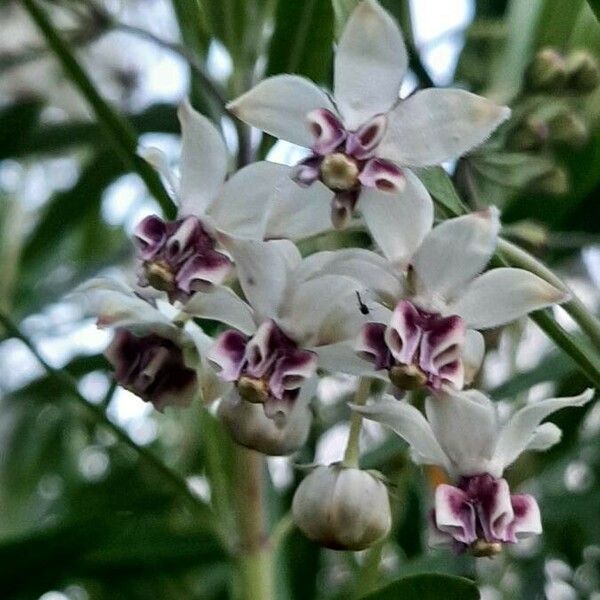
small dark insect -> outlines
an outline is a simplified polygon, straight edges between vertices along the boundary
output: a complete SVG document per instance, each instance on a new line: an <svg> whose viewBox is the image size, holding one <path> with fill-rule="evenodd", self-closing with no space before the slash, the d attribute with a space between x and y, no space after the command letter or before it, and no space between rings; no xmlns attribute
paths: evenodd
<svg viewBox="0 0 600 600"><path fill-rule="evenodd" d="M364 315L368 315L370 311L369 310L368 306L362 301L360 294L358 290L356 290L356 294L358 301L360 312Z"/></svg>

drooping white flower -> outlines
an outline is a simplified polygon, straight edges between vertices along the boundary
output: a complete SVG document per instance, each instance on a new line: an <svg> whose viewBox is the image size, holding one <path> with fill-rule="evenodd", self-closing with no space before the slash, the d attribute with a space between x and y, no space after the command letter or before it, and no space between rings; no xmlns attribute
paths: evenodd
<svg viewBox="0 0 600 600"><path fill-rule="evenodd" d="M365 363L354 354L350 341L357 331L357 320L353 316L355 305L355 294L360 284L352 278L336 275L313 276L307 269L296 246L289 239L264 242L223 237L223 242L235 260L240 284L247 302L238 297L230 288L216 286L210 291L198 293L182 308L188 315L216 320L233 327L219 335L207 356L218 369L221 378L234 384L232 393L241 395L245 400L264 404L265 414L283 423L295 403L307 403L313 395L317 369L352 372L356 369L365 370Z"/></svg>
<svg viewBox="0 0 600 600"><path fill-rule="evenodd" d="M418 92L403 101L399 99L400 86L407 69L408 59L401 32L392 17L374 0L364 0L354 10L342 34L335 55L333 97L303 77L292 75L279 75L266 79L231 103L228 108L242 120L276 137L311 149L312 154L293 169L292 176L300 186L310 186L310 194L288 181L280 186L269 227L275 236L289 236L301 228L305 236L327 228L327 214L330 210L334 226L345 226L357 205L370 228L372 220L383 218L379 207L372 207L372 198L381 198L389 205L407 199L430 202L429 194L408 168L438 164L458 157L484 141L498 125L510 116L510 110L471 93L456 89L429 89Z"/></svg>
<svg viewBox="0 0 600 600"><path fill-rule="evenodd" d="M167 406L187 406L199 393L206 404L221 396L223 385L210 368L205 356L213 341L192 321L183 324L173 321L177 311L166 303L159 303L155 306L139 296L130 288L116 281L98 278L88 281L73 292L72 297L83 302L87 313L97 317L98 327L114 329L115 335L105 354L115 371L115 378L119 384L160 410Z"/></svg>
<svg viewBox="0 0 600 600"><path fill-rule="evenodd" d="M409 403L388 397L374 404L364 407L354 406L364 417L381 423L389 427L410 445L413 460L419 464L441 466L452 479L452 484L441 484L436 488L432 525L431 543L436 544L452 544L459 552L468 549L477 555L490 555L499 551L502 543L516 543L520 538L541 533L542 529L538 505L532 496L524 494L511 495L507 481L502 477L504 472L523 452L530 450L543 451L560 441L561 431L555 424L541 422L549 415L563 408L583 406L593 398L593 390L589 389L576 397L555 398L529 404L515 412L505 424L500 424L497 407L488 397L476 390L449 393L427 399L425 406L426 417Z"/></svg>
<svg viewBox="0 0 600 600"><path fill-rule="evenodd" d="M343 250L327 256L324 252L314 258L322 272L342 273L360 280L374 292L381 303L370 322L361 329L356 351L373 362L376 370L386 370L394 383L403 390L424 385L436 391L448 386L458 390L471 380L478 369L484 354L483 338L477 330L500 326L523 316L530 312L568 299L568 295L530 272L513 268L495 268L480 275L494 253L500 224L496 208L448 220L431 230L433 216L425 204L404 202L390 205L384 218L372 220L372 237L386 258L366 250ZM379 205L383 217L383 200L378 198L372 202Z"/></svg>
<svg viewBox="0 0 600 600"><path fill-rule="evenodd" d="M224 282L233 267L230 257L219 247L216 238L218 232L254 239L262 239L265 233L269 199L274 183L286 173L284 166L262 161L243 168L226 181L228 154L221 135L210 121L195 111L186 100L181 106L178 113L182 130L182 149L179 179L169 168L165 157L156 149L144 151L145 158L159 170L168 184L178 209L176 221L165 221L156 215L151 215L139 222L134 234L138 257L141 262L140 285L149 285L167 292L171 300L186 301L195 291Z"/></svg>

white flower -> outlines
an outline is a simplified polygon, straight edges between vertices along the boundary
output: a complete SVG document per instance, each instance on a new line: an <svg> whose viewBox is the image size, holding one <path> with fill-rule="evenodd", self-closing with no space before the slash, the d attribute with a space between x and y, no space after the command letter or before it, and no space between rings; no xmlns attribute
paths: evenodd
<svg viewBox="0 0 600 600"><path fill-rule="evenodd" d="M475 390L452 392L426 400L425 410L427 419L409 403L388 397L377 403L365 407L353 406L365 417L386 425L410 444L413 460L419 464L436 465L446 470L455 485L442 484L437 487L435 495L435 508L432 518L432 543L453 543L460 550L470 549L476 554L484 555L496 553L503 542L516 542L518 538L541 533L541 524L539 510L535 499L528 495L511 495L507 482L502 477L504 470L527 450L544 451L558 442L561 436L560 428L551 423L540 423L549 415L563 408L583 406L593 398L593 390L589 389L576 397L555 398L529 404L514 413L504 425L500 424L496 405L485 395Z"/></svg>
<svg viewBox="0 0 600 600"><path fill-rule="evenodd" d="M384 218L372 221L372 236L386 258L366 250L344 250L328 255L322 253L314 258L322 272L341 273L358 279L375 292L382 304L374 311L369 323L362 328L356 350L372 361L377 370L385 369L398 387L408 389L425 384L435 391L447 386L458 389L471 380L478 369L484 354L483 338L477 330L500 326L521 317L530 312L568 299L568 295L530 272L512 268L496 268L481 274L494 252L500 225L497 212L494 208L445 221L431 230L433 216L426 204L403 202L390 205ZM384 201L379 198L373 200L384 216Z"/></svg>
<svg viewBox="0 0 600 600"><path fill-rule="evenodd" d="M72 297L82 300L88 313L97 317L98 327L114 329L116 335L104 354L115 369L115 377L118 383L144 400L151 402L159 411L168 405L187 406L200 392L203 402L208 403L221 395L224 386L209 366L205 356L214 341L192 322L179 324L173 320L177 312L166 303L158 301L157 307L140 297L130 288L113 280L99 278L88 281L73 292Z"/></svg>
<svg viewBox="0 0 600 600"><path fill-rule="evenodd" d="M228 155L222 137L210 121L195 111L186 100L181 106L178 113L182 129L182 149L179 179L169 168L165 157L157 149L143 150L143 156L161 172L178 207L178 214L175 221L167 222L155 215L148 216L139 223L134 233L138 256L141 261L140 285L149 285L167 292L171 301L188 299L195 291L222 283L230 273L232 266L231 260L218 246L216 238L218 232L254 239L262 239L265 233L269 199L274 184L287 173L284 166L262 161L243 168L226 181Z"/></svg>
<svg viewBox="0 0 600 600"><path fill-rule="evenodd" d="M308 403L314 392L317 368L333 371L364 371L367 365L354 354L350 341L356 334L358 324L353 315L356 304L355 294L360 285L352 278L336 275L313 276L306 267L296 246L289 239L266 242L225 238L223 242L234 258L241 287L248 304L227 287L215 287L210 291L197 293L183 308L186 313L198 317L217 320L232 327L218 337L207 357L219 368L221 378L236 385L233 393L239 393L246 400L262 403L268 416L284 423L289 412L296 403Z"/></svg>
<svg viewBox="0 0 600 600"><path fill-rule="evenodd" d="M334 92L332 97L306 79L293 75L279 75L266 79L231 103L228 108L242 120L276 137L312 149L312 155L300 163L293 172L294 179L303 186L309 186L310 194L289 182L283 183L278 193L269 227L275 236L309 235L327 228L329 205L334 226L345 226L357 203L368 226L372 220L382 218L380 211L371 206L373 198L383 198L390 204L408 199L430 202L429 194L407 168L438 164L458 157L484 141L498 125L510 116L510 110L471 93L456 89L426 89L400 101L399 90L408 65L408 59L401 33L394 20L375 0L364 0L356 8L348 21L337 47L334 68Z"/></svg>

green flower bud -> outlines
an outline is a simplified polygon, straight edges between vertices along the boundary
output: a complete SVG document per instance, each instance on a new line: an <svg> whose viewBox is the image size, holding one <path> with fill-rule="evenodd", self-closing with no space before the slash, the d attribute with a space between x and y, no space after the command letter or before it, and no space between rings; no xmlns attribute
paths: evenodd
<svg viewBox="0 0 600 600"><path fill-rule="evenodd" d="M566 62L567 86L573 90L585 94L592 92L600 85L600 65L593 55L585 51L577 51L568 56Z"/></svg>
<svg viewBox="0 0 600 600"><path fill-rule="evenodd" d="M562 143L574 147L579 147L585 144L588 138L588 129L583 119L576 114L571 112L567 112L557 115L549 124L550 132L550 138L553 142Z"/></svg>
<svg viewBox="0 0 600 600"><path fill-rule="evenodd" d="M530 64L527 73L527 81L529 86L535 90L549 90L554 89L563 85L567 78L566 67L566 63L562 55L552 48L545 48L538 52Z"/></svg>
<svg viewBox="0 0 600 600"><path fill-rule="evenodd" d="M308 406L299 404L293 408L285 423L281 424L266 416L262 405L246 401L234 392L222 399L217 412L218 416L236 443L267 455L280 456L292 454L304 445L309 434L312 418L312 412Z"/></svg>
<svg viewBox="0 0 600 600"><path fill-rule="evenodd" d="M385 536L391 528L391 512L387 489L384 483L372 473L354 468L346 468L339 464L327 466L320 466L313 470L301 483L297 489L293 499L292 510L295 523L308 538L325 547L337 550L348 550L357 551L367 548Z"/></svg>
<svg viewBox="0 0 600 600"><path fill-rule="evenodd" d="M510 147L515 150L528 151L539 150L547 140L549 131L548 126L544 121L533 117L527 117L513 132L509 140Z"/></svg>
<svg viewBox="0 0 600 600"><path fill-rule="evenodd" d="M545 174L533 180L532 183L533 188L539 193L547 195L559 196L566 194L569 190L569 181L568 174L564 168L558 166L551 169Z"/></svg>

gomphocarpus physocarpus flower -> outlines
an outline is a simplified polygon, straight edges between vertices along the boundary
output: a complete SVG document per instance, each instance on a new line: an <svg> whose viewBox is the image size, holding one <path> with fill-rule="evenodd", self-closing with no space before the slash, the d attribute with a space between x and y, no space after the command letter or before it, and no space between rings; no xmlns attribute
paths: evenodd
<svg viewBox="0 0 600 600"><path fill-rule="evenodd" d="M242 120L274 136L311 149L312 154L289 172L291 177L300 187L307 187L311 192L305 194L282 181L274 209L280 214L286 211L291 218L272 225L273 231L282 236L289 235L287 228L298 229L295 220L304 221L305 236L327 228L326 213L329 209L335 227L347 226L355 208L359 208L369 228L372 220L381 218L380 210L371 200L382 199L388 204L429 197L409 168L426 166L457 158L486 139L510 114L510 110L469 92L456 89L425 89L400 101L399 90L408 66L408 58L401 33L394 20L375 0L363 0L355 9L349 19L337 46L334 68L334 92L331 96L306 79L292 75L278 75L265 80L230 104L228 108Z"/></svg>
<svg viewBox="0 0 600 600"><path fill-rule="evenodd" d="M187 406L199 395L206 404L220 395L222 384L209 367L204 356L212 341L192 322L178 324L171 318L175 315L170 307L162 302L155 305L139 296L130 288L113 280L103 279L94 279L75 290L75 296L83 298L88 313L97 317L98 327L113 329L114 337L105 354L114 369L114 376L119 384L156 408L161 411L167 406Z"/></svg>
<svg viewBox="0 0 600 600"><path fill-rule="evenodd" d="M267 162L258 162L243 168L226 181L228 157L226 147L219 133L209 120L195 112L186 100L181 106L178 113L182 130L182 148L179 178L171 171L164 156L156 149L145 150L144 157L161 172L178 208L177 218L169 222L156 215L149 215L135 227L134 238L140 263L139 282L140 286L151 286L167 293L171 301L185 301L198 290L204 290L215 284L222 284L231 273L232 262L217 242L217 232L226 232L230 235L262 240L266 230L266 221L272 188L278 179L284 176L285 170L281 165Z"/></svg>
<svg viewBox="0 0 600 600"><path fill-rule="evenodd" d="M356 468L343 467L340 463L327 466L318 466L303 479L294 495L292 509L295 523L307 537L323 546L337 550L363 550L383 538L391 528L391 512L387 488L378 474Z"/></svg>
<svg viewBox="0 0 600 600"><path fill-rule="evenodd" d="M302 260L300 253L293 243L287 240L264 242L225 238L221 240L235 260L239 281L247 303L228 288L215 286L211 291L197 293L183 308L189 315L218 320L231 327L219 335L207 355L223 380L230 383L232 397L263 405L265 414L280 427L285 426L296 405L305 406L313 395L318 368L336 372L351 368L357 362L352 356L353 318L355 293L360 284L352 278L336 275L315 276Z"/></svg>
<svg viewBox="0 0 600 600"><path fill-rule="evenodd" d="M451 478L451 484L440 484L435 491L434 509L431 514L431 544L436 545L448 544L460 552L468 551L477 556L488 556L498 553L504 543L516 543L519 539L541 533L542 529L540 513L536 500L529 494L512 494L502 472L527 450L545 451L561 439L561 431L555 424L541 422L549 415L563 408L583 406L593 398L593 390L588 390L578 396L567 398L555 398L529 404L515 412L504 425L500 425L497 407L487 396L475 390L459 392L451 392L427 399L425 407L426 417L406 401L398 401L388 397L369 406L352 406L365 417L386 425L409 443L413 460L417 463L442 467Z"/></svg>
<svg viewBox="0 0 600 600"><path fill-rule="evenodd" d="M425 386L436 392L448 387L459 390L474 377L483 358L484 348L482 335L476 330L500 326L546 306L567 300L570 296L528 271L512 268L495 268L480 275L494 252L500 225L497 210L491 209L448 220L431 230L433 212L428 204L395 203L385 218L371 224L373 239L386 257L364 250L340 250L321 260L321 273L339 273L356 278L372 290L379 301L370 304L372 315L361 329L356 345L357 352L372 362L376 371L388 374L390 380L402 390Z"/></svg>

